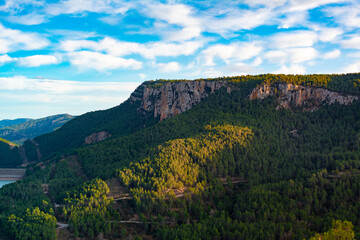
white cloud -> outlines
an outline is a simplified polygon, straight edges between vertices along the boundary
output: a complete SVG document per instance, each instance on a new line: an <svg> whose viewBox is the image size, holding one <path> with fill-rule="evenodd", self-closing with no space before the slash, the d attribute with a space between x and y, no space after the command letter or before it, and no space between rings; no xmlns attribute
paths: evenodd
<svg viewBox="0 0 360 240"><path fill-rule="evenodd" d="M273 73L277 74L305 74L306 72L306 70L304 66L298 64L294 64L289 67L285 66L286 65L283 66L278 70Z"/></svg>
<svg viewBox="0 0 360 240"><path fill-rule="evenodd" d="M354 58L360 58L360 51L356 51L358 52L352 52L348 54L347 53L347 57Z"/></svg>
<svg viewBox="0 0 360 240"><path fill-rule="evenodd" d="M360 49L360 35L356 35L354 36L353 36L349 39L343 40L341 43L342 47L352 49Z"/></svg>
<svg viewBox="0 0 360 240"><path fill-rule="evenodd" d="M55 36L59 39L63 39L62 38L69 40L81 40L93 37L98 37L98 35L96 32L92 31L81 31L65 29L47 29L47 32L53 36Z"/></svg>
<svg viewBox="0 0 360 240"><path fill-rule="evenodd" d="M88 40L66 40L61 42L59 48L64 51L71 52L79 50L88 49L93 49L93 50L97 48L97 42Z"/></svg>
<svg viewBox="0 0 360 240"><path fill-rule="evenodd" d="M121 14L125 13L129 8L129 4L122 1L112 0L65 0L58 3L50 4L49 3L45 9L45 11L47 14L56 16L62 14L73 14L85 12L91 12L102 13L102 12L106 13Z"/></svg>
<svg viewBox="0 0 360 240"><path fill-rule="evenodd" d="M47 39L35 33L28 33L17 30L6 28L2 25L0 23L0 53L5 53L12 52L20 50L35 50L42 49L48 46L50 43Z"/></svg>
<svg viewBox="0 0 360 240"><path fill-rule="evenodd" d="M225 37L234 36L234 32L240 30L246 29L247 30L263 25L267 25L272 24L272 19L275 15L275 12L268 8L262 8L255 10L239 10L237 7L233 10L224 17L215 17L205 18L202 20L205 27L206 31L217 33Z"/></svg>
<svg viewBox="0 0 360 240"><path fill-rule="evenodd" d="M150 43L142 44L134 42L129 42L119 41L113 38L107 37L99 41L81 40L67 40L60 43L60 49L71 52L74 51L87 49L86 50L102 51L114 56L124 56L132 54L137 54L142 56L146 58L152 59L158 56L176 57L182 55L190 55L205 44L201 41L190 41L178 43L154 42Z"/></svg>
<svg viewBox="0 0 360 240"><path fill-rule="evenodd" d="M245 3L250 6L256 6L260 5L268 7L273 8L277 7L282 6L288 1L286 0L271 0L273 1L265 0L244 0Z"/></svg>
<svg viewBox="0 0 360 240"><path fill-rule="evenodd" d="M313 60L314 59L318 56L316 49L309 47L305 48L299 48L289 49L287 50L289 54L289 61L292 63L300 63Z"/></svg>
<svg viewBox="0 0 360 240"><path fill-rule="evenodd" d="M199 18L193 16L193 12L192 8L186 5L182 4L163 4L158 3L154 4L147 4L144 13L150 17L167 22L168 24L177 25L183 28L180 30L171 30L167 29L161 32L166 38L167 40L174 41L184 41L192 39L201 35L202 29L202 25Z"/></svg>
<svg viewBox="0 0 360 240"><path fill-rule="evenodd" d="M22 15L15 15L7 17L6 19L11 22L26 25L37 25L48 21L47 16L42 14L30 13L32 14Z"/></svg>
<svg viewBox="0 0 360 240"><path fill-rule="evenodd" d="M228 45L222 44L217 44L210 47L203 51L202 50L201 57L204 65L211 66L215 65L214 60L217 58L222 60L226 63L230 63L232 61L241 61L250 59L256 56L261 52L262 48L258 43L247 43L249 42L241 43L237 42Z"/></svg>
<svg viewBox="0 0 360 240"><path fill-rule="evenodd" d="M7 77L0 77L0 90L25 90L30 91L43 92L47 94L61 94L80 93L95 92L100 91L109 92L129 92L133 91L137 87L138 83L130 82L86 82L72 81L62 80L40 79L35 79L27 78L23 76Z"/></svg>
<svg viewBox="0 0 360 240"><path fill-rule="evenodd" d="M304 48L292 48L279 50L275 50L269 51L264 54L264 57L268 60L273 63L278 63L282 64L289 63L294 64L306 62L316 59L318 57L318 53L316 49L310 47L306 47Z"/></svg>
<svg viewBox="0 0 360 240"><path fill-rule="evenodd" d="M319 36L319 40L325 42L330 42L335 40L340 36L342 35L344 31L342 29L338 28L322 28L319 33L318 36Z"/></svg>
<svg viewBox="0 0 360 240"><path fill-rule="evenodd" d="M143 80L146 78L146 74L142 73L139 73L138 75L142 81Z"/></svg>
<svg viewBox="0 0 360 240"><path fill-rule="evenodd" d="M324 60L325 59L333 59L337 58L341 55L341 51L337 49L334 50L326 53L323 55Z"/></svg>
<svg viewBox="0 0 360 240"><path fill-rule="evenodd" d="M20 12L27 8L29 8L29 6L39 7L44 5L46 3L42 0L5 0L5 4L0 6L0 11L4 11L9 12L13 14Z"/></svg>
<svg viewBox="0 0 360 240"><path fill-rule="evenodd" d="M344 68L343 72L346 73L355 73L360 72L360 61L357 61Z"/></svg>
<svg viewBox="0 0 360 240"><path fill-rule="evenodd" d="M44 65L58 64L61 61L56 56L50 55L35 55L31 56L18 58L18 64L22 66L31 67L36 67Z"/></svg>
<svg viewBox="0 0 360 240"><path fill-rule="evenodd" d="M276 34L271 38L272 42L272 47L275 48L282 48L301 47L310 47L314 45L314 44L317 40L317 35L315 32L311 31L292 31L294 32L284 33L280 33Z"/></svg>
<svg viewBox="0 0 360 240"><path fill-rule="evenodd" d="M312 9L325 5L333 3L338 3L345 2L345 0L319 0L313 1L315 0L290 0L287 7L287 11L302 11Z"/></svg>
<svg viewBox="0 0 360 240"><path fill-rule="evenodd" d="M157 63L156 65L162 73L163 72L178 72L181 68L178 62L170 62L166 63Z"/></svg>
<svg viewBox="0 0 360 240"><path fill-rule="evenodd" d="M0 55L0 66L1 66L9 62L15 61L16 60L10 57L6 54L4 55Z"/></svg>
<svg viewBox="0 0 360 240"><path fill-rule="evenodd" d="M126 59L110 55L108 55L96 52L86 51L82 51L76 52L67 53L71 64L81 69L94 69L98 71L102 71L118 69L138 69L142 68L142 63L136 60L132 59Z"/></svg>
<svg viewBox="0 0 360 240"><path fill-rule="evenodd" d="M298 26L306 25L305 24L307 21L308 14L307 11L297 11L299 12L295 12L287 13L285 17L286 18L280 18L279 20L280 24L279 28L286 28L286 29Z"/></svg>
<svg viewBox="0 0 360 240"><path fill-rule="evenodd" d="M334 7L330 7L324 10L329 17L333 17L337 22L347 27L354 28L358 28L360 25L360 4L356 1L352 3L344 6Z"/></svg>

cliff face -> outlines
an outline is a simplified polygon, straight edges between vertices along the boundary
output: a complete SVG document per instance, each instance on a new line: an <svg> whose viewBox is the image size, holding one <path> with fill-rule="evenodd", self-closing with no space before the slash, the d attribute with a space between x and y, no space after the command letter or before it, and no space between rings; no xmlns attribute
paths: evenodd
<svg viewBox="0 0 360 240"><path fill-rule="evenodd" d="M226 87L229 94L233 89L229 83L225 81L184 81L180 82L167 82L160 86L154 86L143 84L131 95L130 99L131 103L140 102L139 112L146 113L153 113L155 118L159 116L161 120L177 115L185 111L190 109L195 105L214 92L222 87ZM343 95L326 89L315 87L297 85L282 83L272 85L263 84L253 89L249 97L251 100L258 99L262 100L270 96L276 96L278 104L277 109L290 109L293 107L302 107L304 110L311 111L318 109L321 105L338 103L341 105L349 105L360 98L354 95Z"/></svg>
<svg viewBox="0 0 360 240"><path fill-rule="evenodd" d="M307 86L303 86L290 84L281 83L274 86L271 86L266 84L260 85L252 91L253 92L249 95L250 100L257 99L263 100L267 97L276 95L278 104L277 109L283 108L286 109L291 109L292 106L301 107L305 110L312 111L318 109L321 105L326 104L330 104L338 103L341 105L346 105L350 104L359 99L359 97L354 95L343 95L326 89Z"/></svg>
<svg viewBox="0 0 360 240"><path fill-rule="evenodd" d="M105 131L101 131L101 132L94 133L90 135L85 138L85 144L92 144L105 140L110 137L111 137L111 134Z"/></svg>
<svg viewBox="0 0 360 240"><path fill-rule="evenodd" d="M130 97L130 101L134 102L137 101L141 101L141 104L138 110L142 112L154 112L154 118L160 116L160 121L170 117L175 116L187 110L188 110L218 89L227 85L227 81L184 81L182 82L168 82L159 87L151 87L144 84L139 87ZM230 92L232 88L228 87L226 91Z"/></svg>

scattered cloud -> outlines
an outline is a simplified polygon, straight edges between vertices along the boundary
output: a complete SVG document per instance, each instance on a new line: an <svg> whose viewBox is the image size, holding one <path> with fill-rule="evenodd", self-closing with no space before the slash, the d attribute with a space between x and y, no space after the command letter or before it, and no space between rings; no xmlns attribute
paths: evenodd
<svg viewBox="0 0 360 240"><path fill-rule="evenodd" d="M0 77L0 90L25 90L29 91L42 92L48 94L61 94L80 93L95 92L99 91L110 92L130 92L134 90L140 84L133 82L85 82L62 80L40 79L33 79L22 76L16 76L14 77Z"/></svg>
<svg viewBox="0 0 360 240"><path fill-rule="evenodd" d="M294 31L287 33L280 33L276 34L271 37L272 44L270 45L274 48L281 48L302 47L310 47L314 45L314 44L317 40L317 35L315 32L311 31L300 30L298 31Z"/></svg>
<svg viewBox="0 0 360 240"><path fill-rule="evenodd" d="M139 73L138 75L142 81L143 80L146 78L146 74L142 73Z"/></svg>
<svg viewBox="0 0 360 240"><path fill-rule="evenodd" d="M62 14L74 14L86 12L104 13L121 14L125 13L129 8L129 4L122 1L112 0L64 0L66 1L61 1L57 3L49 4L46 6L45 11L47 14L56 16Z"/></svg>
<svg viewBox="0 0 360 240"><path fill-rule="evenodd" d="M192 54L204 44L202 41L189 41L180 43L176 43L156 42L143 44L135 42L129 42L119 41L113 38L107 37L99 41L81 40L68 40L60 42L60 49L70 52L80 50L88 50L101 51L114 56L126 56L132 54L137 54L150 59L160 56L174 57L182 55L188 55Z"/></svg>
<svg viewBox="0 0 360 240"><path fill-rule="evenodd" d="M343 48L354 49L360 49L360 35L355 35L353 36L352 36L348 39L342 41L341 44Z"/></svg>
<svg viewBox="0 0 360 240"><path fill-rule="evenodd" d="M351 4L347 4L342 6L333 7L329 7L323 10L327 15L327 16L332 17L335 21L344 26L350 28L358 28L360 25L360 3L356 1L349 1L347 2ZM343 2L345 1L340 1Z"/></svg>
<svg viewBox="0 0 360 240"><path fill-rule="evenodd" d="M201 55L202 65L213 66L215 65L215 59L220 59L226 63L229 63L233 61L238 61L236 62L247 60L252 58L256 56L261 52L262 48L259 43L253 42L238 42L227 45L223 44L217 44L210 47L202 51Z"/></svg>
<svg viewBox="0 0 360 240"><path fill-rule="evenodd" d="M142 69L142 62L138 61L134 59L126 59L119 57L114 56L100 53L96 52L86 51L82 51L76 52L67 53L71 64L81 69L94 69L98 71L102 71L118 69Z"/></svg>
<svg viewBox="0 0 360 240"><path fill-rule="evenodd" d="M306 47L304 48L292 48L279 50L275 50L269 51L264 54L264 57L269 61L273 63L278 63L282 64L289 63L293 64L307 62L315 59L319 56L317 50L311 47Z"/></svg>
<svg viewBox="0 0 360 240"><path fill-rule="evenodd" d="M16 23L26 25L37 25L48 21L47 16L42 14L32 13L31 14L23 15L14 15L7 17L7 20L13 23Z"/></svg>
<svg viewBox="0 0 360 240"><path fill-rule="evenodd" d="M334 50L329 52L326 52L323 56L324 59L333 59L337 58L341 55L341 51L337 49Z"/></svg>
<svg viewBox="0 0 360 240"><path fill-rule="evenodd" d="M287 11L291 11L289 12L296 11L302 11L312 9L325 5L333 3L338 3L345 2L345 0L315 0L317 1L311 0L290 0L287 7Z"/></svg>
<svg viewBox="0 0 360 240"><path fill-rule="evenodd" d="M353 73L360 72L360 61L357 61L345 67L343 70L344 73Z"/></svg>
<svg viewBox="0 0 360 240"><path fill-rule="evenodd" d="M53 55L33 55L31 56L18 58L17 61L19 65L27 67L38 67L44 65L58 64L60 61L61 60L57 57Z"/></svg>
<svg viewBox="0 0 360 240"><path fill-rule="evenodd" d="M172 72L178 72L181 68L178 62L170 62L166 63L159 63L155 64L161 72L167 72L165 73Z"/></svg>
<svg viewBox="0 0 360 240"><path fill-rule="evenodd" d="M318 35L320 41L327 42L331 42L338 39L343 33L344 31L340 28L321 28Z"/></svg>
<svg viewBox="0 0 360 240"><path fill-rule="evenodd" d="M14 61L14 59L10 57L6 54L2 55L0 55L0 66L1 66L7 63Z"/></svg>
<svg viewBox="0 0 360 240"><path fill-rule="evenodd" d="M32 33L24 32L17 30L7 28L0 24L0 53L5 53L12 52L20 50L35 50L42 49L46 47L50 44L49 40L36 33Z"/></svg>
<svg viewBox="0 0 360 240"><path fill-rule="evenodd" d="M194 14L192 8L186 5L182 4L173 4L151 3L153 4L148 4L144 10L144 13L150 17L162 21L172 25L177 25L183 28L179 30L175 30L165 31L161 33L169 40L172 41L181 41L190 40L201 35L202 29L202 24L199 18L192 16L196 14Z"/></svg>
<svg viewBox="0 0 360 240"><path fill-rule="evenodd" d="M306 72L306 68L304 66L297 64L293 64L295 65L290 65L289 67L285 65L284 65L278 70L273 73L280 74L305 74Z"/></svg>

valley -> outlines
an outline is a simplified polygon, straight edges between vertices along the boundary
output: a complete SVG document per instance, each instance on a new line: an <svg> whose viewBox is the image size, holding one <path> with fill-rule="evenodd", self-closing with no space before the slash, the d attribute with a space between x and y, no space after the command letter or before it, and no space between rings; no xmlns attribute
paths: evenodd
<svg viewBox="0 0 360 240"><path fill-rule="evenodd" d="M304 75L265 74L208 79L186 80L166 80L148 81L139 86L124 103L107 110L86 113L71 120L53 132L38 136L20 146L12 145L7 141L0 142L0 164L7 166L19 166L26 163L26 172L23 178L0 189L0 205L1 233L12 239L30 239L29 231L35 238L48 239L93 239L97 237L111 239L306 239L333 231L340 231L356 238L360 238L360 100L360 74Z"/></svg>

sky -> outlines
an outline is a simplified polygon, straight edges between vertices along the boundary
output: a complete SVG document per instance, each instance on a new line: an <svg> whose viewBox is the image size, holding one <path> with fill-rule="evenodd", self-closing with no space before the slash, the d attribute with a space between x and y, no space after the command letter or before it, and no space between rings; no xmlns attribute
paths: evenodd
<svg viewBox="0 0 360 240"><path fill-rule="evenodd" d="M295 74L360 72L360 0L354 0L208 0L168 1L146 0L0 0L0 119L29 118L38 118L63 113L78 115L91 111L113 107L126 100L134 89L144 81L160 79L191 79L252 74L275 73Z"/></svg>

